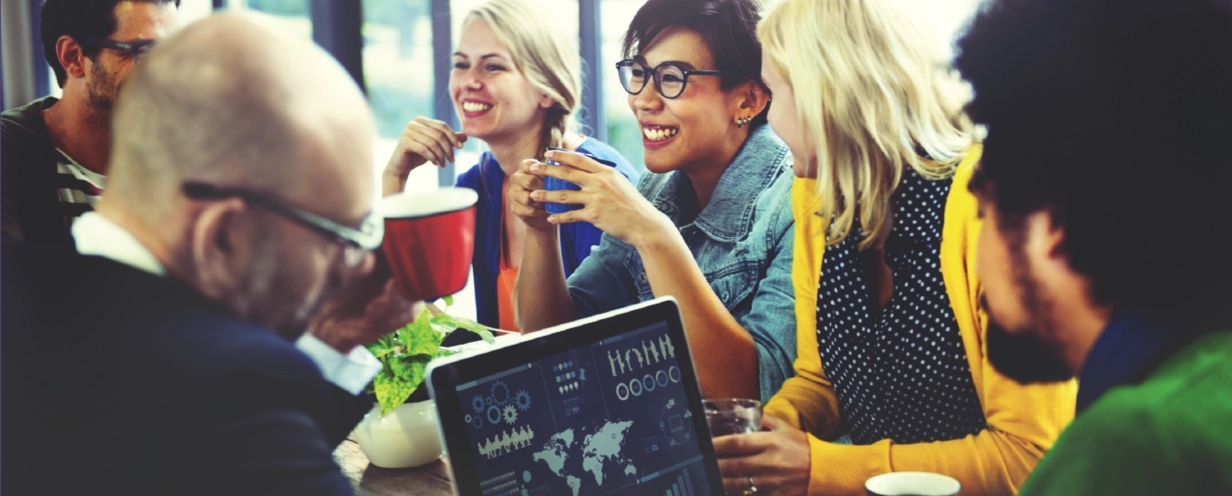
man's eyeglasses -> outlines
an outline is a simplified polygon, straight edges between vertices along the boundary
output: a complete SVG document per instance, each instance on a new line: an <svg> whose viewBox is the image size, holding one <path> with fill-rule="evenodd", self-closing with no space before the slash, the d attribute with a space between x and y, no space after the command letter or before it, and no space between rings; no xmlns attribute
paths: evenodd
<svg viewBox="0 0 1232 496"><path fill-rule="evenodd" d="M665 62L652 69L632 59L625 59L616 64L617 71L622 85L629 94L639 94L645 87L648 79L653 79L656 89L664 98L673 99L679 97L684 91L690 76L697 75L723 75L721 71L709 70L685 69L673 62Z"/></svg>
<svg viewBox="0 0 1232 496"><path fill-rule="evenodd" d="M122 42L104 38L88 37L84 37L81 41L82 46L93 49L108 48L122 52L126 55L138 59L145 55L155 44L155 40L147 40L132 42Z"/></svg>
<svg viewBox="0 0 1232 496"><path fill-rule="evenodd" d="M199 182L185 182L182 187L183 193L189 198L196 200L216 200L237 197L281 215L343 245L345 249L345 259L348 266L357 266L369 250L373 250L381 246L384 232L384 222L379 214L371 213L363 220L359 229L344 225L292 206L271 196L246 188L230 186L220 186Z"/></svg>

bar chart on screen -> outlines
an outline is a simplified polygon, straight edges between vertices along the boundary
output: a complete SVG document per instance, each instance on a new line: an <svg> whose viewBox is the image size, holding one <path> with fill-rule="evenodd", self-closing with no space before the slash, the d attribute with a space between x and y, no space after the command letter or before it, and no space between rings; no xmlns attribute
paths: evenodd
<svg viewBox="0 0 1232 496"><path fill-rule="evenodd" d="M692 496L695 494L692 488L691 480L689 478L687 469L684 469L680 475L678 475L676 480L664 495L667 496Z"/></svg>

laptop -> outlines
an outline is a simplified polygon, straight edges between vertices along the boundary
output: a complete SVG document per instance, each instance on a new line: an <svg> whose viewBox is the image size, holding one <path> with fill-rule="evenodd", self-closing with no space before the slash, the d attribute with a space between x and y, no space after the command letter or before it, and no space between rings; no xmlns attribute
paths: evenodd
<svg viewBox="0 0 1232 496"><path fill-rule="evenodd" d="M464 496L581 495L637 495L698 496L724 494L678 307L673 298L661 298L535 333L494 347L476 348L437 361L427 370L429 390L435 402L457 493Z"/></svg>

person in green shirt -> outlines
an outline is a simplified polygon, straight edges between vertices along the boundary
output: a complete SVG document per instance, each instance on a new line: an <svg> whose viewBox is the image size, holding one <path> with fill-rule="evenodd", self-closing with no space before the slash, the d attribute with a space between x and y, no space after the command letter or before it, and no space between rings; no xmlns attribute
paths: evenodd
<svg viewBox="0 0 1232 496"><path fill-rule="evenodd" d="M1003 374L1027 384L1079 378L1077 415L1022 486L1019 494L1232 494L1232 190L1232 0L994 0L982 7L959 44L955 65L975 91L968 113L988 130L982 162L968 186L978 196L985 227L975 247L985 306L993 320L986 343L990 360Z"/></svg>

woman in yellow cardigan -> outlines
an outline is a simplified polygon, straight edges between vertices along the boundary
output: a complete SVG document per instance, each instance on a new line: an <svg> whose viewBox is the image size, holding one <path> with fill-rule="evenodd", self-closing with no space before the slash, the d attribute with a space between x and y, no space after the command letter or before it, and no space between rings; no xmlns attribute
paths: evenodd
<svg viewBox="0 0 1232 496"><path fill-rule="evenodd" d="M929 471L953 476L963 484L963 494L1013 494L1073 415L1076 388L1073 382L1025 387L1001 375L988 363L984 341L988 320L980 304L981 286L974 273L975 242L980 228L975 200L965 186L981 150L962 111L963 87L941 63L928 39L883 0L786 0L764 18L757 32L763 44L763 77L774 97L769 123L794 152L796 179L791 196L796 226L793 275L798 333L797 372L766 405L768 431L715 439L726 488L733 494L862 494L866 478L890 471Z"/></svg>

